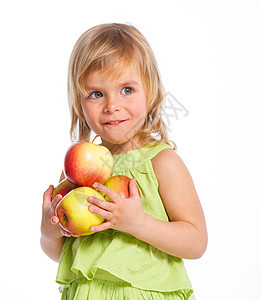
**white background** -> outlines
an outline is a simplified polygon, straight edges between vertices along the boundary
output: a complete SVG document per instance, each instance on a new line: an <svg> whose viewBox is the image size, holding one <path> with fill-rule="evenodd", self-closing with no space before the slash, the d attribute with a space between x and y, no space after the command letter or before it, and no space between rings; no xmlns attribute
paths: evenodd
<svg viewBox="0 0 261 300"><path fill-rule="evenodd" d="M208 249L200 260L184 260L198 300L261 299L260 291L261 245L260 191L261 145L260 141L261 115L260 97L261 93L261 11L260 2L256 0L182 1L53 1L9 1L0 3L1 56L1 108L0 112L1 130L1 215L1 292L9 295L7 299L60 299L55 280L57 264L44 255L39 244L42 195L50 184L57 184L63 165L64 154L70 143L69 134L70 119L66 95L67 68L70 52L78 37L88 28L101 23L110 22L128 23L137 27L150 42L159 64L164 85L189 112L186 117L183 111L178 111L178 117L172 117L169 125L170 137L178 144L178 152L190 170L205 212L209 235Z"/></svg>

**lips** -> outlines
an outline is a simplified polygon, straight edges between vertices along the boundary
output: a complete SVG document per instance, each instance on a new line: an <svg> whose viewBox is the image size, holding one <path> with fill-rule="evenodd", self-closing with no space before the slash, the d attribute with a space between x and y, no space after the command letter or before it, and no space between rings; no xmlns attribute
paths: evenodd
<svg viewBox="0 0 261 300"><path fill-rule="evenodd" d="M125 121L126 120L110 120L107 122L103 124L113 125L116 125L121 123Z"/></svg>

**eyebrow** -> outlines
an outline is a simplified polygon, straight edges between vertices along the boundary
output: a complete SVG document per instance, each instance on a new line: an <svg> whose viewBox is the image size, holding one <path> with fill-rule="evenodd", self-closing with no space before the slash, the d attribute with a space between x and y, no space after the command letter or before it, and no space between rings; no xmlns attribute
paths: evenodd
<svg viewBox="0 0 261 300"><path fill-rule="evenodd" d="M129 81L128 81L120 83L119 86L123 86L134 85L138 85L139 83L137 81L133 80Z"/></svg>
<svg viewBox="0 0 261 300"><path fill-rule="evenodd" d="M129 86L129 85L131 86L136 85L136 86L140 84L138 82L134 80L130 80L130 81L123 82L118 84L119 88L121 86ZM97 86L96 87L94 86L89 86L88 84L86 85L85 86L85 90L99 90L102 88Z"/></svg>

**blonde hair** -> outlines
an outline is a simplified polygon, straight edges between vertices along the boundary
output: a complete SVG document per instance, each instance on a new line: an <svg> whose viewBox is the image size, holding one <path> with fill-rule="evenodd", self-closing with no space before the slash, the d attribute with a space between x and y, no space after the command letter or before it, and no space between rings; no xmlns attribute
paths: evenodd
<svg viewBox="0 0 261 300"><path fill-rule="evenodd" d="M167 130L161 115L164 91L155 57L151 48L144 36L133 26L124 24L112 23L98 25L91 28L82 34L75 44L70 58L68 74L68 95L71 117L71 125L70 134L72 140L81 140L90 141L91 130L84 117L81 105L81 96L85 91L85 78L92 72L102 70L111 75L117 76L136 59L139 64L142 80L147 100L147 108L145 121L141 129L136 135L143 146L154 141L160 141L168 144L173 143L175 149L175 143L169 140Z"/></svg>

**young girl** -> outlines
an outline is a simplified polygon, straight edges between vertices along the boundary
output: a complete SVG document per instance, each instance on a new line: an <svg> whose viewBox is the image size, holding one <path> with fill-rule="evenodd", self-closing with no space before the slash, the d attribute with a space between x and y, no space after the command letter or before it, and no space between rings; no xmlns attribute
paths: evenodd
<svg viewBox="0 0 261 300"><path fill-rule="evenodd" d="M49 187L43 196L43 211L41 231L41 245L44 252L51 258L59 262L57 281L61 285L62 299L70 300L123 299L194 299L193 290L185 270L182 259L195 259L203 256L207 243L207 234L203 211L190 175L183 162L171 146L161 114L163 99L163 89L154 55L147 41L135 27L123 24L103 24L87 30L78 40L72 52L69 68L68 90L71 115L71 137L80 140L90 141L91 130L101 137L102 145L111 150L114 160L114 167L112 176L122 174L132 178L129 185L130 197L126 200L102 184L94 184L94 188L106 194L113 201L105 202L92 197L88 198L90 211L105 218L105 222L98 226L92 226L93 235L81 237L73 237L60 230L57 217L54 216L54 208L61 199L59 194L51 201L53 186Z"/></svg>

